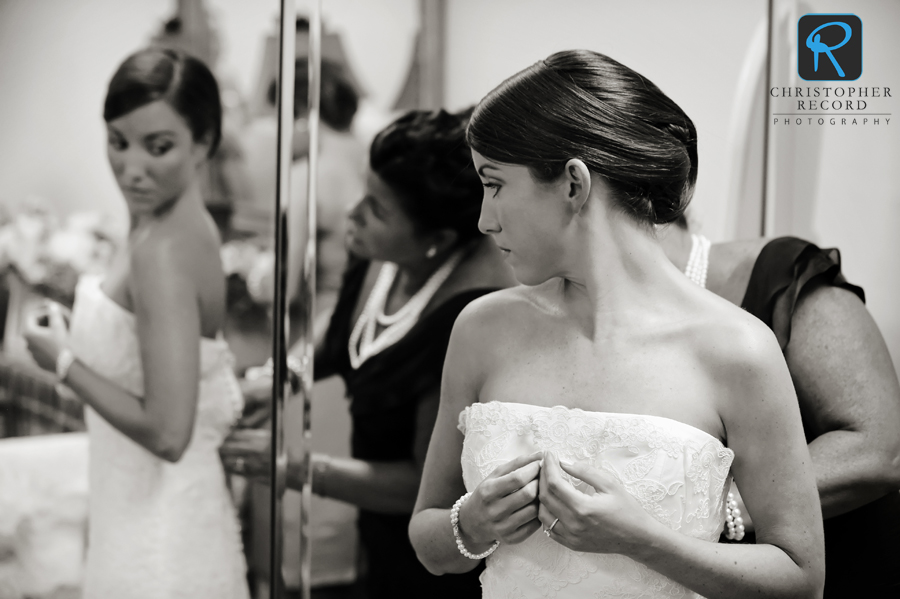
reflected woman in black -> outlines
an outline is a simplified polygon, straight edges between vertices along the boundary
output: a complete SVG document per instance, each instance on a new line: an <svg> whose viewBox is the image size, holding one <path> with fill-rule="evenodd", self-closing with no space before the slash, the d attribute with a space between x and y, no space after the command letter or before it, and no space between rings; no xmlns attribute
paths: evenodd
<svg viewBox="0 0 900 599"><path fill-rule="evenodd" d="M493 241L477 231L483 190L464 139L468 113L414 111L397 120L377 135L371 147L365 195L351 210L347 242L351 257L326 337L316 351L315 378L340 375L346 384L352 419L351 459L312 455L312 492L359 506L359 536L368 558L367 590L369 598L481 596L477 573L439 578L428 573L415 557L407 531L438 406L443 362L454 320L467 303L487 293L516 283ZM267 476L268 435L253 431L238 431L221 451L228 467L242 466L240 474ZM300 489L306 476L296 463L288 467L288 486Z"/></svg>

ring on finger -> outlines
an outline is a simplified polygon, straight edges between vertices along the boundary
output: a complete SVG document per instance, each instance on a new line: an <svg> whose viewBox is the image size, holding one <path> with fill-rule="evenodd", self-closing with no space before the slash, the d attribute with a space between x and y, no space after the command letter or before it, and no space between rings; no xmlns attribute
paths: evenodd
<svg viewBox="0 0 900 599"><path fill-rule="evenodd" d="M546 535L549 538L553 529L559 521L559 518L556 518L551 524L550 526L543 531Z"/></svg>

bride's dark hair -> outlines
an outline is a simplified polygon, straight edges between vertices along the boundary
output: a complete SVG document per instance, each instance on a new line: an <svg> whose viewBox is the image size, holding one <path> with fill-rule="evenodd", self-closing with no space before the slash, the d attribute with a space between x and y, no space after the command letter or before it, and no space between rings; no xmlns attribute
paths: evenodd
<svg viewBox="0 0 900 599"><path fill-rule="evenodd" d="M126 58L111 79L104 106L103 116L105 121L110 122L156 100L164 100L185 120L196 143L208 137L210 144L208 155L212 156L219 144L221 137L222 109L218 85L214 76L203 62L178 50L154 47L138 51Z"/></svg>
<svg viewBox="0 0 900 599"><path fill-rule="evenodd" d="M581 159L591 171L603 176L609 183L620 208L640 221L659 224L675 221L685 210L692 195L697 176L697 140L695 126L681 108L645 77L602 54L585 50L570 50L556 53L509 78L487 95L476 107L467 129L467 141L472 148L487 158L498 162L526 166L538 181L553 181L562 175L566 161L575 158Z"/></svg>

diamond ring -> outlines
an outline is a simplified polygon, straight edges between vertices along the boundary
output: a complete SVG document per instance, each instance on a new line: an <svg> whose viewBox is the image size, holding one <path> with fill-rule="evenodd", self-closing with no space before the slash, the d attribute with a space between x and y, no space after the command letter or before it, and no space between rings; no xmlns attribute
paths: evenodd
<svg viewBox="0 0 900 599"><path fill-rule="evenodd" d="M551 524L550 526L542 531L547 535L545 536L550 537L552 531L555 526L559 521L559 518L556 518Z"/></svg>

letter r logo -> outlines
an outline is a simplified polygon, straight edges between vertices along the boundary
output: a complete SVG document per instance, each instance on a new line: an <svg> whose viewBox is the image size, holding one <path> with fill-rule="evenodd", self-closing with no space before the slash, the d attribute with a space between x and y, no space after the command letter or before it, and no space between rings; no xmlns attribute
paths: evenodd
<svg viewBox="0 0 900 599"><path fill-rule="evenodd" d="M800 18L798 22L797 56L798 74L802 79L810 81L852 81L858 79L862 73L862 22L855 14L809 14Z"/></svg>

